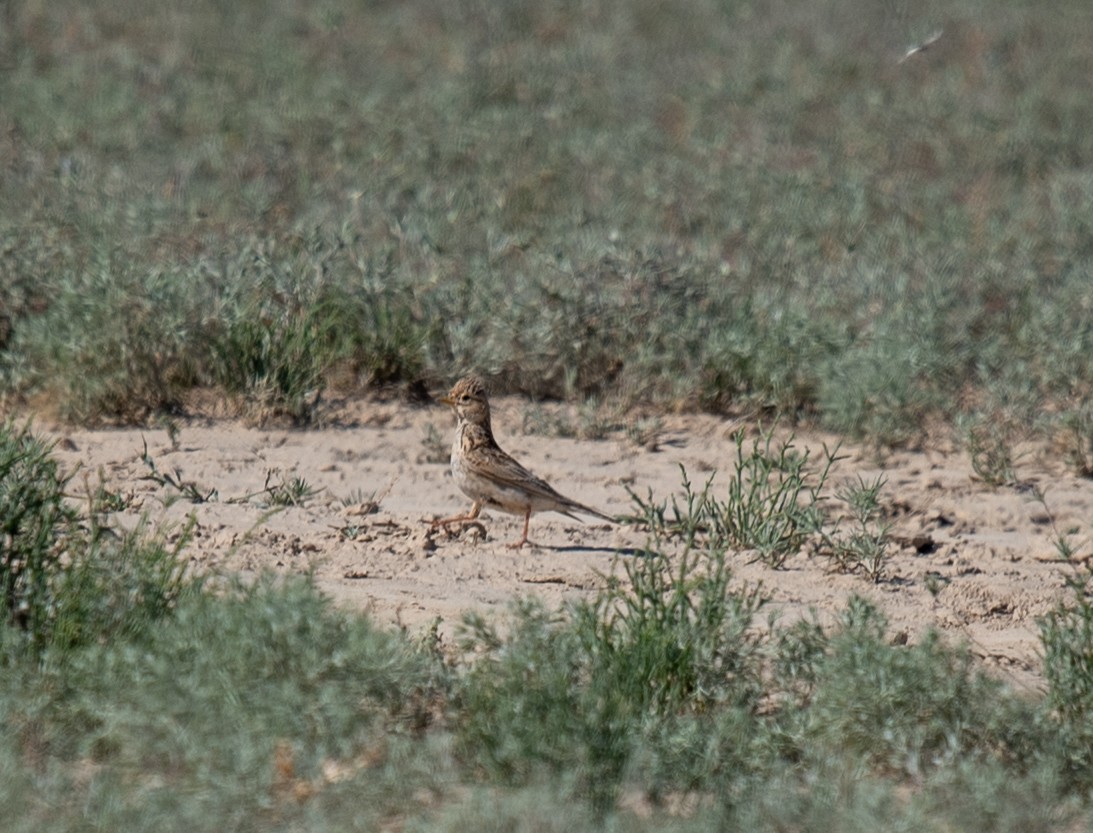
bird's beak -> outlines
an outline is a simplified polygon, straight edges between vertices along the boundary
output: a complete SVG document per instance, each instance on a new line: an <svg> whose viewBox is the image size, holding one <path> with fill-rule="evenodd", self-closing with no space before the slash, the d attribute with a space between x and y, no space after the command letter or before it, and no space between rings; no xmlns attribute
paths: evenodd
<svg viewBox="0 0 1093 833"><path fill-rule="evenodd" d="M454 406L454 401L448 396L439 396L439 401L444 404L450 406Z"/></svg>

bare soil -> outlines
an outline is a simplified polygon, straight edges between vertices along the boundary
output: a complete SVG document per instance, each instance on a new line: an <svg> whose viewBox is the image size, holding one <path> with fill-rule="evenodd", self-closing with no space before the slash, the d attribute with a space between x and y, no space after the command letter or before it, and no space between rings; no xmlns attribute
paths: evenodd
<svg viewBox="0 0 1093 833"><path fill-rule="evenodd" d="M363 400L343 406L322 429L297 430L254 427L236 419L183 419L174 438L164 428L75 430L38 423L37 430L58 440L55 453L69 468L80 468L73 483L76 493L103 483L126 500L125 522L168 520L181 529L189 515L196 521L188 554L196 569L252 575L265 570L312 574L333 599L415 632L436 625L443 640L452 640L465 610L502 616L513 598L534 593L552 605L598 588L620 549L629 558L647 542L641 528L547 514L533 516L530 535L536 546L515 551L505 545L519 536L521 518L484 513L482 524L451 535L430 528L429 520L459 512L470 505L449 476L445 453L454 422L445 408ZM843 443L828 486L883 474L887 483L880 495L894 529L887 577L878 583L834 571L830 559L814 553L798 553L778 571L755 561L750 552L733 555L734 576L739 583L762 583L782 619L814 614L828 623L853 593L868 597L886 612L894 639L914 641L931 627L968 646L987 667L1020 688L1035 691L1043 686L1037 619L1066 596L1065 578L1073 567L1060 562L1054 541L1058 530L1085 541L1093 514L1093 482L1075 476L1043 449L1023 449L1015 485L994 487L976 480L967 455L941 441L936 448L886 453ZM714 471L730 472L735 458L734 432L754 425L700 415L666 417L654 444L639 446L621 432L597 441L522 434L520 429L528 404L512 397L494 402L494 428L503 447L564 494L616 516L635 512L626 487L661 499L680 490L680 463L699 487ZM298 477L318 491L300 505L274 506L268 490ZM196 504L152 473L142 455L144 444L159 473L190 484L211 499ZM824 443L834 448L837 437L798 432L794 444L819 458ZM1049 509L1033 496L1040 489Z"/></svg>

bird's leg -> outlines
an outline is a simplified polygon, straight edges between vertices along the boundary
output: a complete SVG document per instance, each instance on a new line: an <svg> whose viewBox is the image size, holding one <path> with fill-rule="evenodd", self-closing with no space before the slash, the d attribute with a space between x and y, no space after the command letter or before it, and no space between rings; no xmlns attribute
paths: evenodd
<svg viewBox="0 0 1093 833"><path fill-rule="evenodd" d="M448 526L448 524L466 522L476 520L482 508L482 504L478 501L474 501L471 508L467 514L463 515L458 515L441 519L433 520L430 525L434 528L440 526Z"/></svg>
<svg viewBox="0 0 1093 833"><path fill-rule="evenodd" d="M525 514L525 520L523 530L522 538L518 541L508 544L507 547L513 549L517 549L521 548L525 545L530 543L528 539L529 525L531 514L530 506Z"/></svg>

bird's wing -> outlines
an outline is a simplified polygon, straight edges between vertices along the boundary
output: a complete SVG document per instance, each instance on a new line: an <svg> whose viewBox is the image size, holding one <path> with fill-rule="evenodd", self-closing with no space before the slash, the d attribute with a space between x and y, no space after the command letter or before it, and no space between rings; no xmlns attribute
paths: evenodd
<svg viewBox="0 0 1093 833"><path fill-rule="evenodd" d="M490 480L502 486L525 491L544 500L557 503L555 510L567 515L569 510L573 510L614 522L614 519L599 511L586 506L559 493L545 481L529 471L513 458L497 446L487 448L479 448L476 454L467 456L466 466L477 476Z"/></svg>
<svg viewBox="0 0 1093 833"><path fill-rule="evenodd" d="M543 498L565 503L565 498L557 492L546 482L529 471L509 455L499 448L478 448L475 454L468 455L465 464L475 475L494 482L505 487L523 490Z"/></svg>

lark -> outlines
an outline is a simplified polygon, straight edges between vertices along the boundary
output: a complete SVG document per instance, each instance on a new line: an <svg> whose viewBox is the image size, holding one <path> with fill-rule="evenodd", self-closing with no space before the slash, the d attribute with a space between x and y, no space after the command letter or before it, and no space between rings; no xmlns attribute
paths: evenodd
<svg viewBox="0 0 1093 833"><path fill-rule="evenodd" d="M508 545L511 549L529 545L528 535L530 518L534 512L553 511L576 519L575 512L614 522L608 515L563 496L543 480L533 474L500 448L492 433L489 404L483 382L478 377L470 376L458 381L441 401L452 408L457 418L457 427L451 453L451 471L456 484L473 501L469 513L433 521L433 527L475 520L483 508L490 508L525 517L521 539Z"/></svg>

